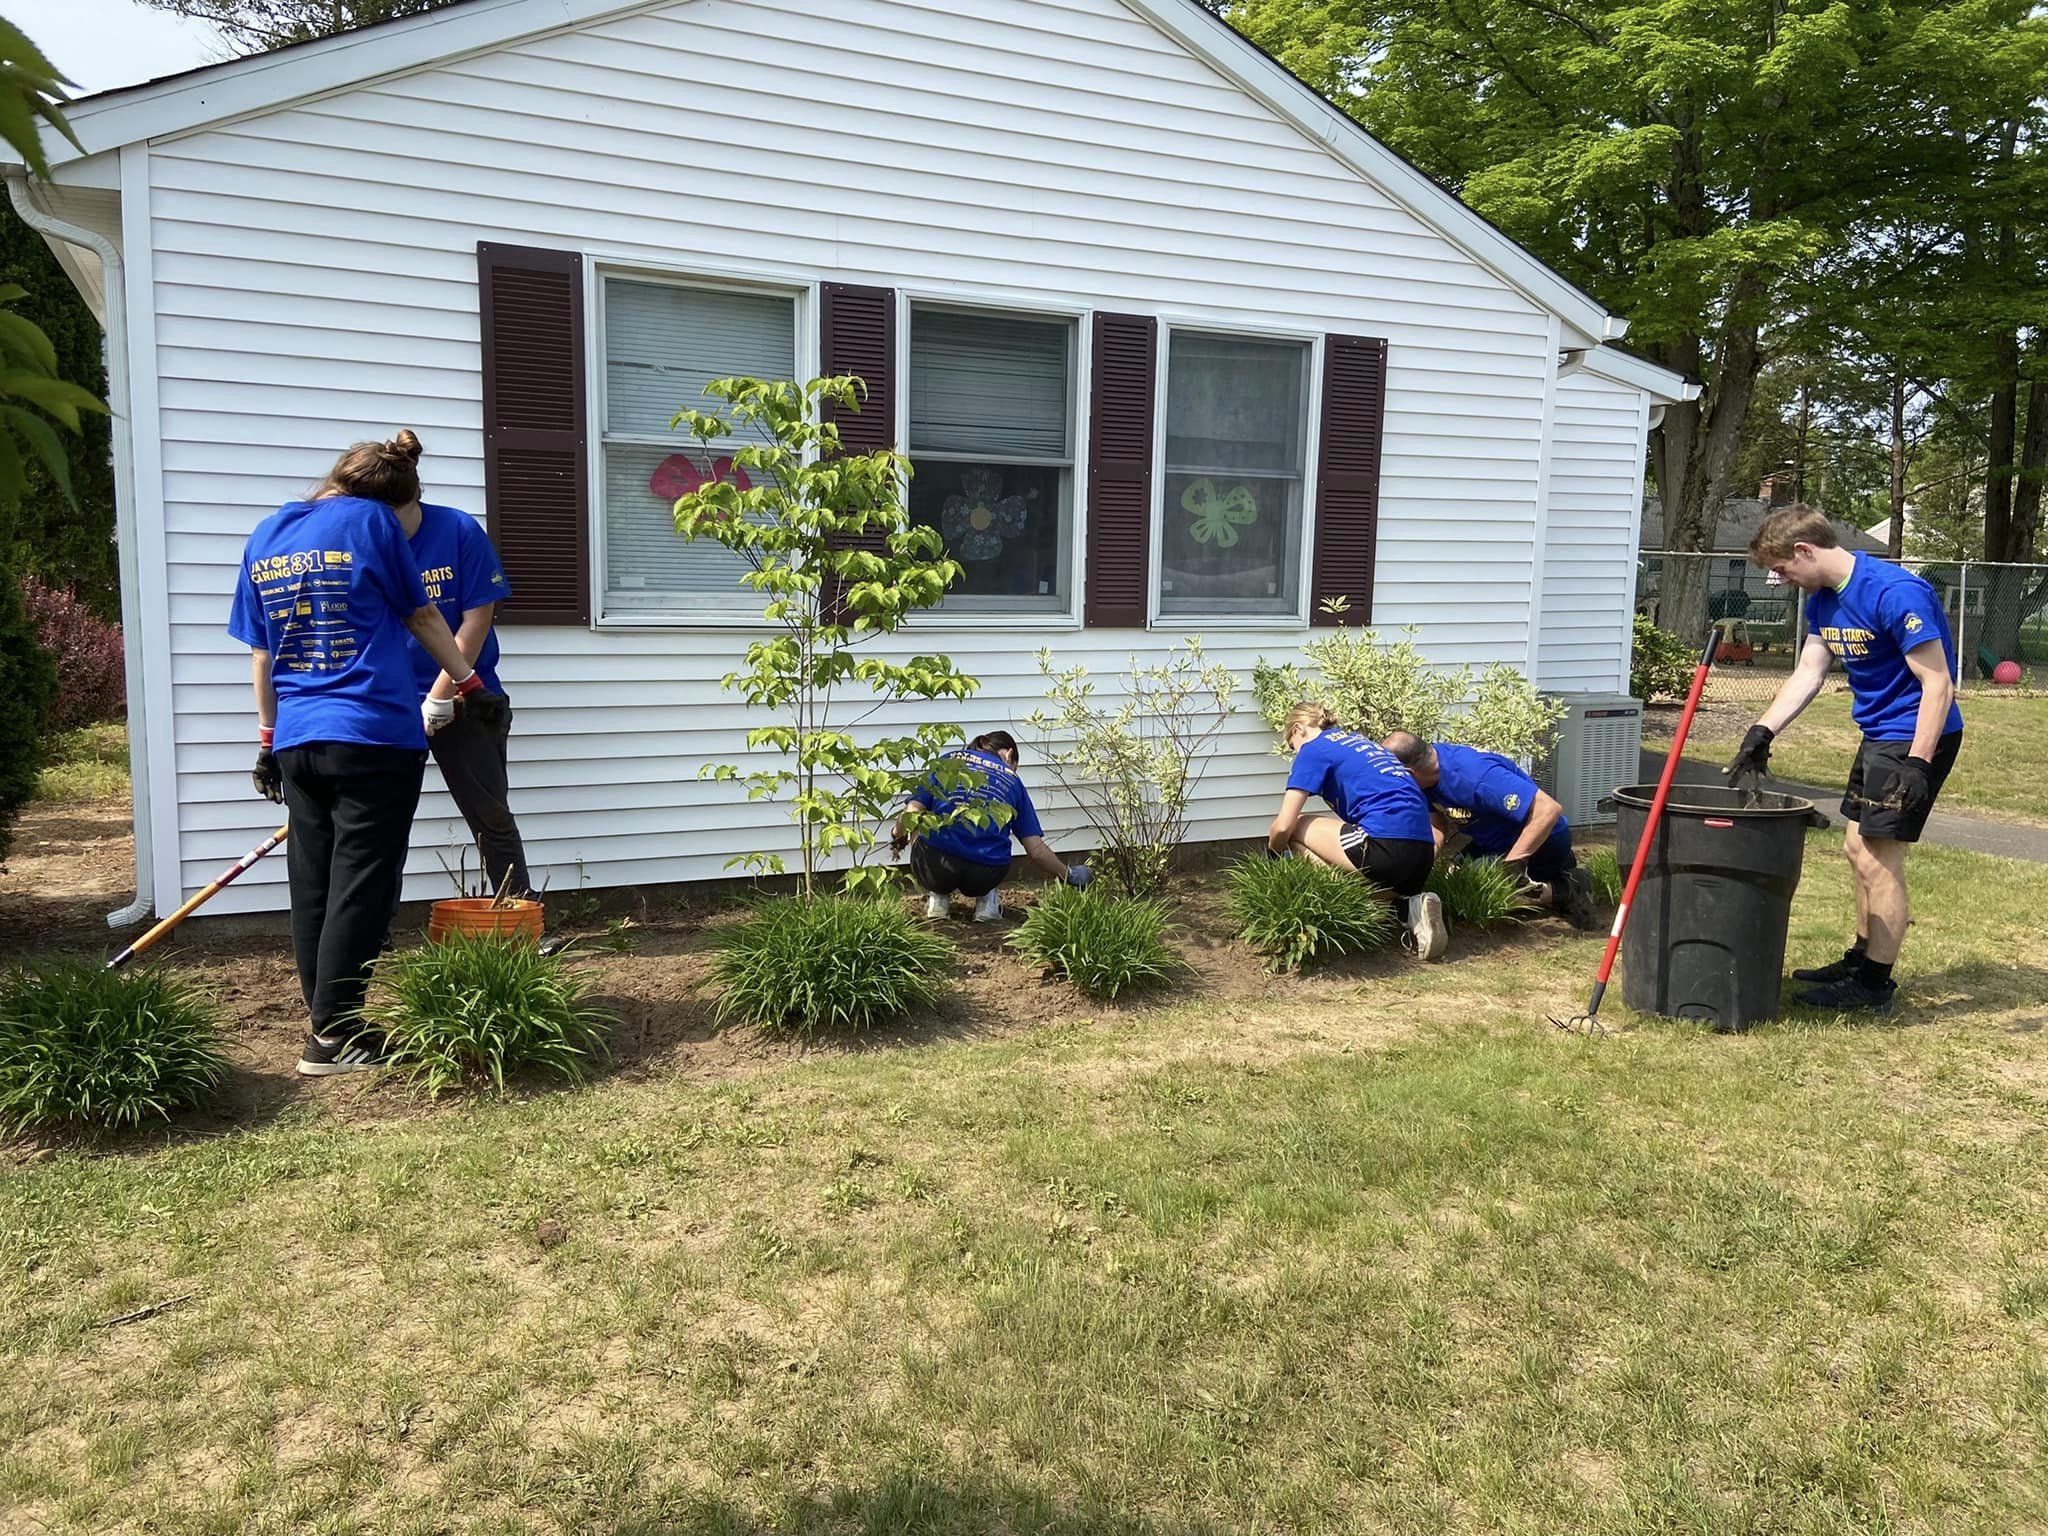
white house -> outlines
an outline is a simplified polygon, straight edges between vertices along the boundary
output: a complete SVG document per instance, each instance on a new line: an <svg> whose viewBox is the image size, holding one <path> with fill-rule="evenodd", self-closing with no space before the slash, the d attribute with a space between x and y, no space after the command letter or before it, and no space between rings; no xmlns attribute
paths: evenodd
<svg viewBox="0 0 2048 1536"><path fill-rule="evenodd" d="M676 539L655 471L684 446L666 423L712 376L861 372L877 403L848 429L912 455L914 513L950 526L970 578L911 639L948 650L985 684L963 725L1013 723L1041 699L1037 646L1106 674L1195 632L1237 668L1293 654L1331 594L1380 628L1413 625L1442 662L1510 660L1560 689L1624 687L1646 421L1690 386L1610 346L1624 325L1189 0L658 0L467 0L439 11L82 100L69 114L83 150L50 136L51 182L8 173L16 208L46 235L109 329L141 900L167 911L275 824L247 783L254 731L245 658L223 630L241 542L260 517L316 480L344 444L410 425L425 441L428 496L487 518L517 591L502 616L517 808L536 873L555 889L716 876L730 855L786 837L782 814L696 772L742 753L746 711L717 684L749 636L748 609L721 554ZM1260 831L1280 787L1268 737L1248 711L1228 734L1206 785L1198 838ZM438 860L464 832L430 772L406 894L446 893ZM218 899L221 911L281 907L284 868L272 860ZM960 506L994 507L992 527L966 529ZM1233 516L1234 546L1193 533Z"/></svg>

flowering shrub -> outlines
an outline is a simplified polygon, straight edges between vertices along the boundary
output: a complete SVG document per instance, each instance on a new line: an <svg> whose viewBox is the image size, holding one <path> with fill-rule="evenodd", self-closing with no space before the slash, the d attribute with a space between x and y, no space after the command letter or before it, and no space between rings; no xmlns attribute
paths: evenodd
<svg viewBox="0 0 2048 1536"><path fill-rule="evenodd" d="M98 618L68 590L46 586L32 575L21 580L22 606L41 647L50 653L58 673L58 691L45 723L46 731L57 733L121 716L125 713L125 679L121 628Z"/></svg>

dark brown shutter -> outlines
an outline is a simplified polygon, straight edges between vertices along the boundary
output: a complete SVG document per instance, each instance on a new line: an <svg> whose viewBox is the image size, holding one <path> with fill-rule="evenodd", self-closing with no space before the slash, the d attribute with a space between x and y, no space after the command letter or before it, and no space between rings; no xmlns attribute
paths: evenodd
<svg viewBox="0 0 2048 1536"><path fill-rule="evenodd" d="M504 623L583 626L590 619L588 494L582 257L573 252L479 243L479 268L486 511L488 529L513 590L498 612Z"/></svg>
<svg viewBox="0 0 2048 1536"><path fill-rule="evenodd" d="M856 455L895 447L896 330L895 293L892 289L832 283L821 284L820 337L821 372L827 376L853 375L867 386L858 411L845 411L828 402L824 417L838 426L843 451ZM838 547L884 550L884 534L874 530L836 540ZM837 623L848 620L834 588L823 593L826 616Z"/></svg>
<svg viewBox="0 0 2048 1536"><path fill-rule="evenodd" d="M1093 378L1089 443L1085 623L1092 627L1142 627L1147 623L1154 433L1157 322L1153 317L1099 313L1093 316L1092 362Z"/></svg>
<svg viewBox="0 0 2048 1536"><path fill-rule="evenodd" d="M1314 625L1366 624L1371 622L1388 343L1383 339L1333 334L1325 338L1322 407L1316 495L1310 622ZM1322 604L1338 596L1348 600L1342 614L1327 613Z"/></svg>

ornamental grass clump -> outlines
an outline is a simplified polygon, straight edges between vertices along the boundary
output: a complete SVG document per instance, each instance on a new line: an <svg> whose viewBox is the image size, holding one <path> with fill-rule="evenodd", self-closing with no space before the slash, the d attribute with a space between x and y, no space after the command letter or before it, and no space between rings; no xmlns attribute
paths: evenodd
<svg viewBox="0 0 2048 1536"><path fill-rule="evenodd" d="M162 971L111 972L91 963L67 962L37 970L17 970L0 980L0 1135L125 1131L206 1102L228 1075L221 1027L213 1005L189 985Z"/></svg>
<svg viewBox="0 0 2048 1536"><path fill-rule="evenodd" d="M1180 964L1165 938L1167 920L1164 908L1152 901L1063 886L1048 887L1007 942L1026 957L1091 996L1105 999L1166 981Z"/></svg>
<svg viewBox="0 0 2048 1536"><path fill-rule="evenodd" d="M433 1098L452 1088L504 1088L508 1080L527 1074L577 1083L584 1081L608 1058L612 1017L588 1000L589 976L574 971L561 956L542 955L532 943L500 936L456 934L443 941L392 954L379 964L380 993L363 1014L365 1022L385 1032L389 1067Z"/></svg>
<svg viewBox="0 0 2048 1536"><path fill-rule="evenodd" d="M1455 924L1483 928L1524 921L1538 912L1525 893L1524 884L1496 858L1471 858L1452 864L1438 864L1431 869L1427 888L1439 894L1446 916Z"/></svg>
<svg viewBox="0 0 2048 1536"><path fill-rule="evenodd" d="M1619 906L1624 884L1624 877L1616 850L1612 848L1599 848L1590 853L1585 864L1593 883L1596 900L1601 906L1614 907Z"/></svg>
<svg viewBox="0 0 2048 1536"><path fill-rule="evenodd" d="M1246 855L1229 869L1226 909L1239 935L1277 971L1295 971L1310 962L1382 947L1400 930L1389 893L1359 877L1333 871L1308 857L1271 858L1262 852Z"/></svg>
<svg viewBox="0 0 2048 1536"><path fill-rule="evenodd" d="M887 1019L932 1006L942 994L944 974L954 955L952 944L918 924L896 900L830 894L811 899L771 898L721 936L710 974L720 990L715 1014L720 1023L749 1023L769 1033L805 1039L830 1031L861 1031Z"/></svg>

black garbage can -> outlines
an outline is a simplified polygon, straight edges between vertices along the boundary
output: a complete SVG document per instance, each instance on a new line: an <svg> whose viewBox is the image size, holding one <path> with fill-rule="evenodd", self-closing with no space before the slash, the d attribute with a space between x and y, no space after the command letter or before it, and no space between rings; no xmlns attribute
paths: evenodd
<svg viewBox="0 0 2048 1536"><path fill-rule="evenodd" d="M1807 829L1826 822L1809 800L1774 792L1753 793L1718 785L1674 784L1646 864L1622 945L1623 1001L1635 1011L1711 1022L1718 1031L1731 1032L1777 1016L1791 902L1800 878ZM1640 785L1614 791L1618 812L1617 845L1625 881L1633 864L1656 786Z"/></svg>

